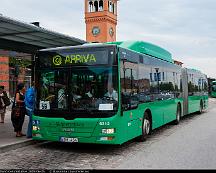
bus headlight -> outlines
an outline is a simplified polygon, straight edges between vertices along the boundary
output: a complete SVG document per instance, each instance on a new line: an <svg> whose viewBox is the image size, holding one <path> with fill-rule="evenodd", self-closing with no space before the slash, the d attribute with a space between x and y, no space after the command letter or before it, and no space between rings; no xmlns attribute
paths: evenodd
<svg viewBox="0 0 216 173"><path fill-rule="evenodd" d="M32 130L35 131L36 131L40 130L39 126L32 126Z"/></svg>
<svg viewBox="0 0 216 173"><path fill-rule="evenodd" d="M111 134L115 133L115 129L113 128L109 129L102 129L102 134Z"/></svg>

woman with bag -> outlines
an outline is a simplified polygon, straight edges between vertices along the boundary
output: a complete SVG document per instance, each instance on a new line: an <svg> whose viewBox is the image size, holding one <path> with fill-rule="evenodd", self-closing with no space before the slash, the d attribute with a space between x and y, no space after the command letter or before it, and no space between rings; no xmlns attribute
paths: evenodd
<svg viewBox="0 0 216 173"><path fill-rule="evenodd" d="M14 129L14 130L16 133L16 137L21 137L26 135L22 133L22 127L24 122L26 111L24 99L25 99L25 91L26 91L25 87L23 83L21 83L17 85L17 90L15 95L14 102L12 108L11 114L11 118Z"/></svg>
<svg viewBox="0 0 216 173"><path fill-rule="evenodd" d="M4 86L0 86L0 111L1 119L0 123L4 123L4 121L6 110L6 106L4 100Z"/></svg>

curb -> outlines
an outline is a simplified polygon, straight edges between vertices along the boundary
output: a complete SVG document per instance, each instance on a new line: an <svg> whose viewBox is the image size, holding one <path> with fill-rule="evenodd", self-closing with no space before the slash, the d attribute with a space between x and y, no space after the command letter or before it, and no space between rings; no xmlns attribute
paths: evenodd
<svg viewBox="0 0 216 173"><path fill-rule="evenodd" d="M27 140L19 142L18 142L3 146L0 146L0 153L2 153L13 150L24 147L30 145L32 145L44 142L45 141L35 141L31 139Z"/></svg>

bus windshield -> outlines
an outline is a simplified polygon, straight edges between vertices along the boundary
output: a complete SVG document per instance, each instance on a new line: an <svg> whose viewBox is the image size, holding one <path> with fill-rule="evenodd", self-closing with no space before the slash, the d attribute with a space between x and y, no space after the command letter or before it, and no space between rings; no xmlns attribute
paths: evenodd
<svg viewBox="0 0 216 173"><path fill-rule="evenodd" d="M117 74L118 70L116 65L108 64L106 65L96 65L74 66L72 67L70 66L62 68L63 67L49 68L39 68L37 71L37 88L37 102L36 107L38 111L65 111L73 113L87 113L91 111L96 112L117 111L118 105L118 79Z"/></svg>
<svg viewBox="0 0 216 173"><path fill-rule="evenodd" d="M212 82L212 91L215 92L216 92L216 82Z"/></svg>

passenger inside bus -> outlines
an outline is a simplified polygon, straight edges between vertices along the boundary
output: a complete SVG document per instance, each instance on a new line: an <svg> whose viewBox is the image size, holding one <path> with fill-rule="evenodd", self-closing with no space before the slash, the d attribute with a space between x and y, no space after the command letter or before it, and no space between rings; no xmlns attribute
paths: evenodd
<svg viewBox="0 0 216 173"><path fill-rule="evenodd" d="M41 88L40 92L41 90L40 97L40 101L49 101L50 106L52 107L54 103L55 97L54 91L54 87L50 85L49 81L44 75L42 78L42 84Z"/></svg>
<svg viewBox="0 0 216 173"><path fill-rule="evenodd" d="M118 101L118 94L116 90L115 91L113 87L109 82L108 87L108 89L107 94L106 92L104 96L108 98L112 99L116 101Z"/></svg>
<svg viewBox="0 0 216 173"><path fill-rule="evenodd" d="M93 98L93 93L92 89L91 84L90 82L87 82L86 87L86 89L84 97L87 98Z"/></svg>
<svg viewBox="0 0 216 173"><path fill-rule="evenodd" d="M72 94L73 102L75 102L81 98L81 92L78 86L76 84L72 89Z"/></svg>
<svg viewBox="0 0 216 173"><path fill-rule="evenodd" d="M62 85L62 89L61 87L58 91L58 108L66 108L66 97L65 93L66 87L65 85Z"/></svg>
<svg viewBox="0 0 216 173"><path fill-rule="evenodd" d="M42 100L46 100L47 96L48 98L48 92L49 94L47 85L48 81L44 76L42 79L42 84L43 82L41 89L41 94L40 99Z"/></svg>

